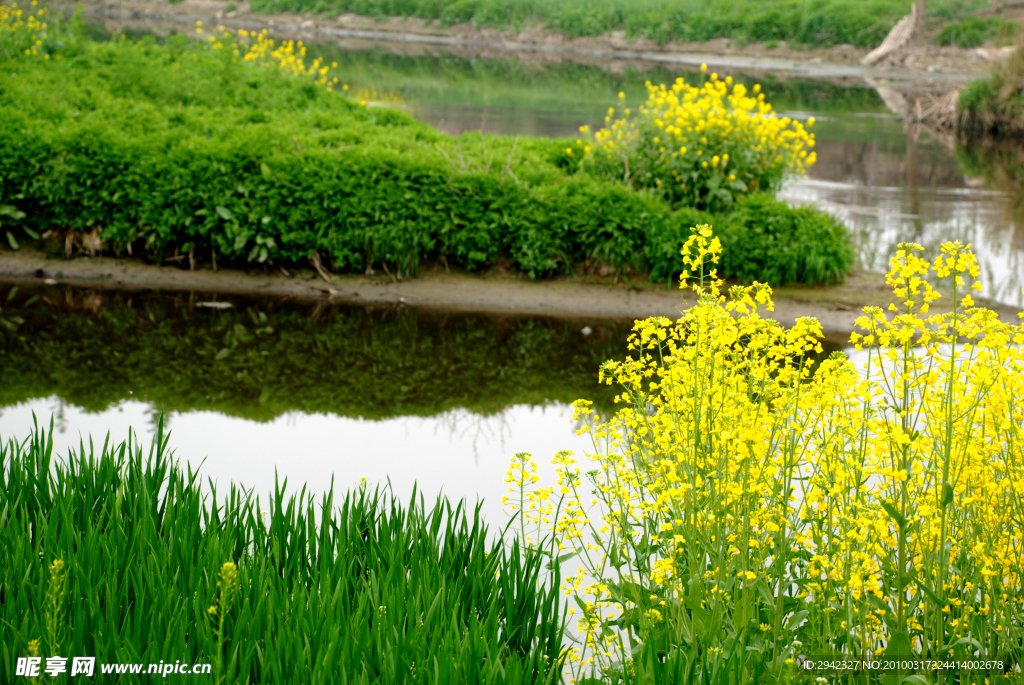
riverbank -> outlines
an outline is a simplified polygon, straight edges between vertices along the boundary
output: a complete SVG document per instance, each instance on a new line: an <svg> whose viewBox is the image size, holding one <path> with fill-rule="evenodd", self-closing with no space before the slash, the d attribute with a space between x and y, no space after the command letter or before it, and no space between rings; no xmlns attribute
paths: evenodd
<svg viewBox="0 0 1024 685"><path fill-rule="evenodd" d="M701 42L672 40L660 43L643 37L628 38L622 30L591 37L571 37L535 25L516 31L476 26L467 23L443 26L439 22L405 17L393 17L380 20L348 13L337 16L310 14L252 12L250 3L228 4L214 0L185 0L173 4L163 0L88 0L81 4L87 20L103 24L108 30L148 31L162 36L172 31L191 32L197 21L223 25L231 29L259 30L265 27L274 37L336 43L351 49L378 47L411 55L441 51L461 57L504 58L514 57L527 63L574 63L602 65L614 71L653 63L695 68L705 63L711 68L740 73L765 73L834 80L882 79L914 83L918 88L947 90L950 84L964 83L983 76L992 64L992 51L936 45L932 30L914 39L907 47L873 67L859 63L871 48L844 44L821 47L791 47L784 41L741 42L723 37Z"/></svg>
<svg viewBox="0 0 1024 685"><path fill-rule="evenodd" d="M299 301L418 307L423 309L562 318L616 320L654 316L676 317L685 306L680 290L640 280L617 282L611 277L592 276L560 277L536 282L494 269L480 274L450 273L439 267L423 268L416 279L393 281L386 276L334 275L329 282L312 270L240 270L203 268L193 271L176 266L148 264L132 259L109 257L80 257L69 260L52 258L39 251L24 248L18 252L0 251L0 282L16 284L59 284L99 290L132 291L152 290L215 293L225 297L258 295ZM864 271L851 273L843 284L830 287L775 287L773 318L790 327L798 317L816 317L829 339L839 341L855 330L855 322L864 306L887 307L893 295L882 274ZM977 298L978 303L998 313L1001 319L1009 323L1019 322L1015 308ZM945 299L933 306L933 312L942 312Z"/></svg>

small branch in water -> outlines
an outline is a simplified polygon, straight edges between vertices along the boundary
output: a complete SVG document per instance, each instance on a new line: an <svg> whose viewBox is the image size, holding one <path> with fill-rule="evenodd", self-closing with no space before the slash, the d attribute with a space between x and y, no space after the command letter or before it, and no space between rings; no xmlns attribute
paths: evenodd
<svg viewBox="0 0 1024 685"><path fill-rule="evenodd" d="M190 249L188 255L190 271L194 271L196 263L195 260L195 250L194 245Z"/></svg>
<svg viewBox="0 0 1024 685"><path fill-rule="evenodd" d="M290 278L292 278L290 274L283 266L279 266L280 271L282 272L285 277Z"/></svg>
<svg viewBox="0 0 1024 685"><path fill-rule="evenodd" d="M215 272L217 271L216 254L215 248L214 246L211 250L212 263L213 271Z"/></svg>

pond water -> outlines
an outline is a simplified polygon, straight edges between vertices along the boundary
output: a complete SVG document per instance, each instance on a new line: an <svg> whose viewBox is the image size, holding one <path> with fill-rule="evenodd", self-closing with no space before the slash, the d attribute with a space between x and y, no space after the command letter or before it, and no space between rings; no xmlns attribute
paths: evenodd
<svg viewBox="0 0 1024 685"><path fill-rule="evenodd" d="M0 317L24 319L13 332L0 325L0 439L26 437L36 415L45 424L53 414L59 453L85 438L122 440L131 426L147 441L163 411L178 455L220 484L233 480L266 494L278 476L319 493L331 484L347 490L364 477L377 484L390 480L396 493L407 498L416 482L429 500L442 491L455 498L486 499L484 514L494 525L502 522L503 473L515 452L531 451L543 465L559 449L585 450L590 442L577 436L569 403L582 396L610 408L611 390L596 383L600 362L622 356L630 323L430 314L405 308L355 308L221 297L230 308L201 306L211 295L96 293L52 287L31 290L0 286ZM923 131L907 130L886 108L875 90L861 83L821 82L763 76L742 79L760 82L777 110L802 117L815 116L818 160L807 178L789 181L779 195L791 201L812 203L841 217L853 231L863 268L882 270L900 241L919 241L933 254L946 239L973 243L980 259L986 294L1006 304L1024 306L1024 229L1018 228L1016 194L1012 186L987 187L975 155L970 176L961 165L970 152L955 151ZM382 49L349 51L336 46L312 46L311 50L339 63L339 70L360 98L406 108L416 117L454 135L472 130L526 136L573 136L581 124L598 125L621 90L632 105L643 100L644 81L665 82L685 73L663 68L614 70L577 64L540 66L513 61L459 58L441 53L412 56Z"/></svg>
<svg viewBox="0 0 1024 685"><path fill-rule="evenodd" d="M584 321L433 314L402 307L360 308L184 294L93 292L55 286L36 288L0 286L0 440L25 439L33 425L33 413L45 427L53 416L55 449L60 455L92 437L100 446L107 432L119 443L133 427L147 446L162 412L178 457L222 485L232 480L266 494L278 476L321 493L333 481L339 490L355 486L363 477L372 483L391 483L395 493L408 498L416 482L429 500L442 491L456 499L484 497L488 521L502 522L503 476L514 453L528 451L544 463L560 449L573 449L582 455L589 442L577 436L570 402L587 397L603 408L612 406L611 389L597 384L597 369L602 361L622 355L630 322Z"/></svg>

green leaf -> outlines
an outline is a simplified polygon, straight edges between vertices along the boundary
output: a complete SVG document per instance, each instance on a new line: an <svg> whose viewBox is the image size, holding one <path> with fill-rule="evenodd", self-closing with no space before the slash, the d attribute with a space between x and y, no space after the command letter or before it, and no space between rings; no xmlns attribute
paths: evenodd
<svg viewBox="0 0 1024 685"><path fill-rule="evenodd" d="M215 360L222 360L228 357L231 351L230 348L223 348L215 355Z"/></svg>
<svg viewBox="0 0 1024 685"><path fill-rule="evenodd" d="M883 508L896 523L899 528L903 529L906 525L908 521L892 504L886 501L881 502Z"/></svg>
<svg viewBox="0 0 1024 685"><path fill-rule="evenodd" d="M270 181L272 178L272 173L270 168L264 161L260 165L261 174L265 180Z"/></svg>
<svg viewBox="0 0 1024 685"><path fill-rule="evenodd" d="M886 657L911 657L914 653L909 635L905 631L893 634L890 638L885 651Z"/></svg>
<svg viewBox="0 0 1024 685"><path fill-rule="evenodd" d="M547 564L547 568L552 570L561 565L565 561L574 557L579 553L578 550L574 550L574 551L557 556L555 559L550 560Z"/></svg>
<svg viewBox="0 0 1024 685"><path fill-rule="evenodd" d="M234 219L234 217L230 210L223 206L216 206L216 211L219 216L224 219L229 221Z"/></svg>
<svg viewBox="0 0 1024 685"><path fill-rule="evenodd" d="M790 631L797 631L801 623L809 614L809 610L800 610L792 615L787 621L787 626Z"/></svg>
<svg viewBox="0 0 1024 685"><path fill-rule="evenodd" d="M0 216L6 216L15 220L20 220L26 217L24 212L18 210L14 207L10 205L0 205Z"/></svg>
<svg viewBox="0 0 1024 685"><path fill-rule="evenodd" d="M941 507L946 507L953 503L954 497L954 491L952 486L948 482L943 485L943 492L941 500Z"/></svg>
<svg viewBox="0 0 1024 685"><path fill-rule="evenodd" d="M22 228L28 236L32 239L37 241L41 239L39 234L33 230L27 227L23 226Z"/></svg>
<svg viewBox="0 0 1024 685"><path fill-rule="evenodd" d="M905 677L900 683L908 683L911 685L931 685L929 680L925 675L919 674L915 674Z"/></svg>
<svg viewBox="0 0 1024 685"><path fill-rule="evenodd" d="M17 241L13 235L10 231L6 231L7 240L13 250L18 250L20 246Z"/></svg>

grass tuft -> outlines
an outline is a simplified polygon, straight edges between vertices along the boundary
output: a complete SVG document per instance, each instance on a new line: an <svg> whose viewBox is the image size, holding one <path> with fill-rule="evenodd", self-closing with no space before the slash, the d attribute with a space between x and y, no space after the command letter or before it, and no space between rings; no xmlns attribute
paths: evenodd
<svg viewBox="0 0 1024 685"><path fill-rule="evenodd" d="M98 664L117 662L181 662L213 664L217 683L556 683L559 679L563 618L556 578L551 580L538 555L522 552L517 543L506 550L481 521L479 511L439 498L430 510L416 494L406 507L382 490L356 489L337 502L331 489L317 502L303 489L295 496L280 482L264 504L236 485L218 493L212 482L204 495L199 474L174 463L161 422L148 454L133 438L116 446L106 439L99 451L84 443L63 462L53 458L52 429L37 427L26 440L0 445L0 569L0 671L15 673L15 659L36 650L43 656L95 656Z"/></svg>

